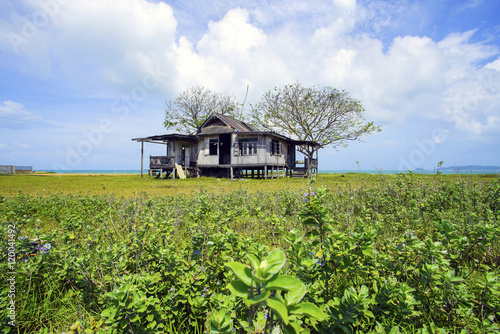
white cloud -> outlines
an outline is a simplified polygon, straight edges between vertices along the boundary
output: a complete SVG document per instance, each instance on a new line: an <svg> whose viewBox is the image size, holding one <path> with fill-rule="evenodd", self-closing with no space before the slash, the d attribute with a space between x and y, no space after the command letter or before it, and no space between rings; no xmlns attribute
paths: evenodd
<svg viewBox="0 0 500 334"><path fill-rule="evenodd" d="M359 3L353 0L315 1L308 3L292 0L281 2L251 2L248 9L238 7L228 10L221 20L208 22L208 28L199 41L192 41L185 37L175 38L177 25L173 9L162 2L152 3L141 0L115 0L103 1L91 0L83 2L65 2L26 47L25 54L44 72L48 71L60 77L62 72L83 87L113 85L117 90L127 89L142 82L144 76L160 67L163 74L158 96L174 95L190 85L202 85L215 90L243 90L249 82L254 97L270 88L299 80L307 83L324 84L345 87L369 107L367 114L370 118L382 121L404 121L408 116L417 113L424 117L441 117L433 109L447 109L443 104L443 95L447 96L444 102L452 100L458 82L471 81L470 74L476 72L477 63L498 51L490 46L469 42L475 31L451 34L439 42L424 36L402 36L394 38L391 45L385 45L377 36L380 31L394 23L405 9L404 5L381 2ZM33 0L31 6L33 13L41 12L40 6ZM258 27L263 21L275 23ZM18 31L23 20L17 18ZM225 1L219 8L227 8ZM491 62L490 67L500 65Z"/></svg>
<svg viewBox="0 0 500 334"><path fill-rule="evenodd" d="M148 90L149 95L135 107L138 112L148 102L156 108L160 101L175 97L182 90L192 85L200 85L216 91L229 90L243 100L247 83L251 86L247 106L260 98L264 91L300 80L304 84L326 85L348 89L353 97L361 101L366 110L366 118L377 123L406 125L415 119L422 121L448 121L449 126L474 136L498 130L500 102L499 88L500 59L481 65L498 54L498 48L484 43L471 42L477 30L453 33L440 40L425 35L388 34L393 26L401 23L407 12L418 11L418 6L400 2L340 0L230 1L219 1L203 22L196 22L197 33L181 35L176 17L187 25L186 17L197 20L196 12L188 17L186 13L196 4L186 3L169 5L141 0L67 1L20 49L18 70L35 76L48 77L47 81L72 86L70 90L97 100L96 96L107 99L133 92L134 87L144 86L144 77L157 73L159 88ZM26 21L42 10L37 0L24 1L29 11L20 11L0 21L1 28L21 33ZM0 107L0 113L12 112L29 117L23 106L6 100ZM136 130L135 120L129 119L131 131L147 134L147 121ZM184 12L174 11L175 6L182 7ZM3 48L8 47L8 41L4 40ZM158 115L164 115L160 106Z"/></svg>
<svg viewBox="0 0 500 334"><path fill-rule="evenodd" d="M17 63L33 74L48 78L71 81L75 88L88 90L89 86L96 88L111 84L120 89L127 88L141 81L151 68L155 68L161 58L161 66L173 55L175 44L175 32L177 23L173 15L172 8L164 3L153 3L142 0L128 0L50 1L45 3L57 4L45 9L44 2L24 1L28 12L12 15L13 19L7 24L3 21L4 29L22 38L23 42L17 45L18 52L27 60L28 64ZM169 64L169 68L162 69L171 76L175 75L173 66ZM36 30L29 36L25 32L28 25L34 26ZM35 17L44 17L47 19L40 24Z"/></svg>
<svg viewBox="0 0 500 334"><path fill-rule="evenodd" d="M500 72L500 58L492 62L485 65L485 68L492 69L496 70L496 71Z"/></svg>
<svg viewBox="0 0 500 334"><path fill-rule="evenodd" d="M432 120L438 119L452 121L459 130L477 134L486 129L494 129L497 125L495 111L490 108L483 108L479 118L476 111L465 110L465 115L450 112L457 104L456 99L465 97L464 89L474 84L482 70L478 63L498 53L497 48L484 44L470 42L476 30L451 34L439 41L423 36L396 36L388 46L375 36L383 27L390 25L404 9L401 5L389 7L377 2L364 7L354 1L336 1L328 10L322 9L330 21L312 30L300 29L306 22L287 20L286 16L303 18L306 13L320 15L305 4L294 7L292 0L275 12L269 9L274 7L259 7L259 16L242 8L231 9L220 21L210 23L208 30L196 45L184 38L179 42L177 53L178 84L183 87L194 84L204 85L212 89L224 89L244 90L245 83L251 83L251 101L268 89L298 80L308 84L324 84L346 88L366 106L368 119L383 123L404 122L413 117ZM279 23L270 29L257 28L263 21ZM360 24L373 27L368 34L359 32ZM500 101L495 95L487 96L489 102ZM486 66L491 69L499 66L497 61ZM370 17L374 12L383 13L380 18Z"/></svg>
<svg viewBox="0 0 500 334"><path fill-rule="evenodd" d="M220 89L234 82L238 69L246 64L250 65L258 49L265 45L266 37L262 30L257 28L249 23L249 12L243 9L237 8L227 12L224 18L217 22L209 22L209 29L197 44L196 48L184 36L180 40L177 52L177 67L179 78L178 85L185 88L191 85L203 85L211 89Z"/></svg>
<svg viewBox="0 0 500 334"><path fill-rule="evenodd" d="M248 11L240 8L229 10L221 22L209 22L209 30L197 44L197 48L203 53L214 57L229 58L236 56L245 57L251 50L263 45L265 42L265 35L262 30L257 28L249 23L249 15Z"/></svg>
<svg viewBox="0 0 500 334"><path fill-rule="evenodd" d="M356 0L333 0L333 3L338 6L343 8L349 11L354 11L354 10L356 6Z"/></svg>
<svg viewBox="0 0 500 334"><path fill-rule="evenodd" d="M41 118L40 116L36 115L25 110L25 106L20 103L8 100L3 102L0 106L0 116L16 119L31 121L40 120Z"/></svg>
<svg viewBox="0 0 500 334"><path fill-rule="evenodd" d="M446 117L453 121L458 129L475 136L481 135L485 131L493 130L499 126L497 120L500 115L500 94L499 90L500 84L500 71L496 68L498 60L481 67L475 64L479 61L488 58L496 52L493 48L478 44L465 43L470 37L467 32L465 38L454 35L449 38L453 43L444 43L452 55L453 65L447 73L447 89L444 95L445 104L444 108Z"/></svg>

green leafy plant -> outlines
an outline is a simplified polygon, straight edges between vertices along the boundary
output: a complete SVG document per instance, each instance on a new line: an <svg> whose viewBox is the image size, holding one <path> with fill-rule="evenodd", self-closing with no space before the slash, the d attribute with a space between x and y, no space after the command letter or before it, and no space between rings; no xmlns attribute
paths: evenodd
<svg viewBox="0 0 500 334"><path fill-rule="evenodd" d="M256 180L232 183L201 178L176 187L176 196L165 195L172 185L150 181L156 190L152 195L122 190L114 195L100 192L87 194L55 193L37 195L17 193L0 197L0 235L8 236L9 225L16 225L14 241L0 238L0 248L6 250L14 245L16 250L2 253L0 264L0 281L11 279L9 259L15 258L15 286L16 328L8 326L8 308L14 294L6 283L0 290L0 331L44 334L65 332L79 320L84 333L123 332L122 324L128 332L166 332L171 333L284 332L292 325L299 331L345 333L499 333L500 199L500 182L493 177L472 175L463 180L457 175L430 175L416 174L384 175L384 180L375 175L348 173L343 176L319 174L313 186L303 180L279 179L273 183ZM324 318L298 314L297 306L320 305ZM225 265L246 259L240 268L251 281L246 283ZM129 181L138 189L149 189L149 178L142 183L116 176L116 180ZM231 281L243 281L234 288L241 287L241 298L226 288ZM99 190L113 188L103 177L97 183ZM26 179L5 177L4 194L11 181ZM269 251L276 248L283 249L285 257ZM34 176L24 187L43 179ZM65 189L75 189L75 185L67 181ZM149 329L148 317L157 323ZM198 192L200 186L211 190ZM305 285L307 292L299 299ZM288 317L288 326L282 318Z"/></svg>
<svg viewBox="0 0 500 334"><path fill-rule="evenodd" d="M106 308L102 311L101 316L106 319L104 323L107 327L107 333L122 333L126 332L137 333L156 333L164 327L163 315L160 310L159 305L160 301L154 294L154 286L160 279L158 275L148 275L143 277L135 275L127 276L122 279L123 283L107 294L109 301Z"/></svg>
<svg viewBox="0 0 500 334"><path fill-rule="evenodd" d="M240 262L229 262L224 264L234 272L238 279L229 283L228 288L235 296L242 298L249 308L248 317L248 322L242 322L250 334L254 326L253 319L257 310L264 307L268 313L264 330L271 333L277 323L281 323L284 330L288 333L300 333L303 329L300 325L300 318L304 317L316 320L323 320L326 316L317 306L311 303L302 301L306 293L306 286L298 279L292 276L278 274L286 262L284 251L277 249L269 253L266 259L262 261L252 254L247 254L252 270ZM278 319L273 318L275 314Z"/></svg>

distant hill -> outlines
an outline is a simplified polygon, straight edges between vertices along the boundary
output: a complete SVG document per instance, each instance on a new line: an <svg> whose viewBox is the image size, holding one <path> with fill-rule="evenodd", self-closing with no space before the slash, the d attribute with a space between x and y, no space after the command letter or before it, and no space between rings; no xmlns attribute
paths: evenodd
<svg viewBox="0 0 500 334"><path fill-rule="evenodd" d="M500 171L500 166L489 166L473 165L469 165L467 166L449 166L440 168L439 170L444 171L454 171L458 170L463 172L464 171ZM418 168L414 170L416 172L426 170L422 168Z"/></svg>

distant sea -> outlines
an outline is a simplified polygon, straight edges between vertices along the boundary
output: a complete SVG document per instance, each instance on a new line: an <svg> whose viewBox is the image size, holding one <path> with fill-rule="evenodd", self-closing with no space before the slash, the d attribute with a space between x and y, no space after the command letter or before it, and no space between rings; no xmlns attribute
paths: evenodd
<svg viewBox="0 0 500 334"><path fill-rule="evenodd" d="M42 170L46 172L51 172L59 174L66 174L70 173L79 174L140 174L140 170ZM374 170L321 170L318 172L323 173L340 174L355 173L380 174L393 174L408 173L408 170L403 171L401 170L380 170L382 171ZM469 174L500 174L500 170L468 170L463 169L459 170L460 175ZM436 174L436 170L419 170L413 172L416 174ZM441 174L457 174L456 170L441 170ZM144 174L148 174L148 170L144 170Z"/></svg>

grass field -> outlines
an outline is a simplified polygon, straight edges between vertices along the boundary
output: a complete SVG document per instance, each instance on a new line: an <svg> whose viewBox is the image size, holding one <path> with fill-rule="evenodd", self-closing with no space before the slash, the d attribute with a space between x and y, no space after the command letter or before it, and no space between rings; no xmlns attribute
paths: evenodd
<svg viewBox="0 0 500 334"><path fill-rule="evenodd" d="M117 196L132 197L144 192L151 196L174 195L182 194L187 195L204 191L214 193L229 192L237 190L246 190L251 192L262 191L271 191L283 189L292 190L306 190L310 185L307 179L297 178L283 178L271 180L244 179L236 180L209 178L192 178L181 180L166 180L150 179L147 175L143 178L137 175L89 174L64 174L43 173L27 175L0 175L0 196L13 196L19 193L28 194L36 196L45 196L56 193L65 194L74 194L78 193L93 195L113 194ZM391 181L398 176L394 175L345 173L347 174L319 174L315 180L315 185L319 187L325 187L333 189L347 187L355 187L378 184ZM440 175L438 179L452 182L459 180L487 182L499 177L495 174L473 175ZM415 175L423 181L436 180L436 175Z"/></svg>
<svg viewBox="0 0 500 334"><path fill-rule="evenodd" d="M234 180L206 178L179 180L160 180L134 175L85 175L45 174L0 176L0 225L2 257L0 263L0 333L60 334L64 332L93 334L124 333L272 333L277 326L285 333L500 333L500 183L498 175L385 175L349 173L345 174L320 174L316 179Z"/></svg>

